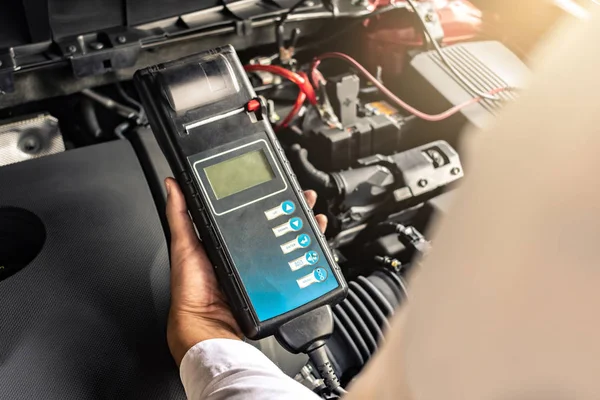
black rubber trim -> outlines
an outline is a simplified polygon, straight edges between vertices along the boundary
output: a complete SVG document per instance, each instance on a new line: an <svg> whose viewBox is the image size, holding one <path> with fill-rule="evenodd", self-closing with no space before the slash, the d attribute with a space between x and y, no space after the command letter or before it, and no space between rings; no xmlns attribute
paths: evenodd
<svg viewBox="0 0 600 400"><path fill-rule="evenodd" d="M334 307L334 312L340 320L340 322L344 323L346 328L349 333L353 338L355 343L360 351L363 357L367 360L370 358L371 354L366 343L358 330L355 325L344 310L338 305Z"/></svg>
<svg viewBox="0 0 600 400"><path fill-rule="evenodd" d="M372 276L385 282L391 291L392 291L397 305L403 297L402 292L398 283L398 282L392 279L391 276L382 271L382 272ZM372 280L371 282L376 286L377 286Z"/></svg>
<svg viewBox="0 0 600 400"><path fill-rule="evenodd" d="M384 338L383 333L379 325L375 320L365 305L363 301L361 301L355 293L351 290L348 294L347 299L357 310L363 319L378 342L380 341L383 342Z"/></svg>
<svg viewBox="0 0 600 400"><path fill-rule="evenodd" d="M372 283L367 279L363 276L359 276L357 279L362 285L367 292L372 296L377 303L383 310L386 316L391 316L394 314L394 310L392 306Z"/></svg>
<svg viewBox="0 0 600 400"><path fill-rule="evenodd" d="M344 339L346 344L349 346L353 356L357 359L360 365L364 365L365 361L356 345L350 335L346 329L342 324L339 319L335 314L333 316L334 320L335 328L340 334Z"/></svg>
<svg viewBox="0 0 600 400"><path fill-rule="evenodd" d="M406 285L405 281L403 284L402 279L398 274L387 269L382 269L382 270L390 279L394 281L395 285L399 288L400 294L399 298L402 299L406 300L406 295L402 289L401 290L402 285Z"/></svg>
<svg viewBox="0 0 600 400"><path fill-rule="evenodd" d="M349 284L350 288L354 290L359 298L364 302L371 312L371 313L377 321L379 325L384 327L384 329L389 329L390 327L389 323L386 317L378 306L369 294L357 283L352 280Z"/></svg>
<svg viewBox="0 0 600 400"><path fill-rule="evenodd" d="M377 349L377 343L374 337L371 333L369 329L352 304L351 305L349 301L345 301L340 304L341 308L345 311L350 318L352 318L357 328L360 332L363 339L367 345L369 349L371 356Z"/></svg>

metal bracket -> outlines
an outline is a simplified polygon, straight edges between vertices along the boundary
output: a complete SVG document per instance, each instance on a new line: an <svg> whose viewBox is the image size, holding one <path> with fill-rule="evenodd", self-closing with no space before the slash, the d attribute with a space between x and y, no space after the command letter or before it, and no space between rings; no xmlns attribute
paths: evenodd
<svg viewBox="0 0 600 400"><path fill-rule="evenodd" d="M419 1L415 3L418 12L427 26L428 30L432 36L432 40L439 42L443 40L445 34L443 28L442 24L435 7L433 3L428 1L424 2Z"/></svg>
<svg viewBox="0 0 600 400"><path fill-rule="evenodd" d="M231 6L238 4L236 5L239 5L243 3L237 0L221 0L221 3L224 8L225 11L235 18L240 21L243 21L247 19L247 15L243 15L245 14L240 12L235 10L235 8Z"/></svg>
<svg viewBox="0 0 600 400"><path fill-rule="evenodd" d="M69 37L61 40L57 43L63 55L70 60L74 75L80 77L103 74L107 72L134 66L138 58L141 48L140 39L146 36L143 32L135 29L127 29L117 28L109 30L88 34Z"/></svg>
<svg viewBox="0 0 600 400"><path fill-rule="evenodd" d="M428 254L431 249L431 243L424 237L422 233L415 228L411 226L405 226L399 223L396 227L396 231L398 235L400 242L413 251L413 255L415 253L424 256Z"/></svg>
<svg viewBox="0 0 600 400"><path fill-rule="evenodd" d="M221 0L221 3L226 13L232 16L236 19L235 24L235 31L238 36L249 36L253 30L251 18L255 15L251 7L249 9L247 2L243 0Z"/></svg>
<svg viewBox="0 0 600 400"><path fill-rule="evenodd" d="M0 95L14 92L14 71L18 69L15 61L13 48L8 48L10 49L0 50Z"/></svg>
<svg viewBox="0 0 600 400"><path fill-rule="evenodd" d="M239 36L248 36L252 33L253 29L252 25L252 21L248 20L240 20L242 21L237 21L235 22L235 26L236 34Z"/></svg>

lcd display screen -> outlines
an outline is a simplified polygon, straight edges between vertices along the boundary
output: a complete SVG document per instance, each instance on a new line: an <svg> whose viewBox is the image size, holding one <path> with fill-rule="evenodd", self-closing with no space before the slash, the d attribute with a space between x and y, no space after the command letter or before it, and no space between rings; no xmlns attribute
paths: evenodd
<svg viewBox="0 0 600 400"><path fill-rule="evenodd" d="M217 200L221 199L269 181L276 177L263 151L261 150L255 150L241 155L211 166L204 168L205 173Z"/></svg>

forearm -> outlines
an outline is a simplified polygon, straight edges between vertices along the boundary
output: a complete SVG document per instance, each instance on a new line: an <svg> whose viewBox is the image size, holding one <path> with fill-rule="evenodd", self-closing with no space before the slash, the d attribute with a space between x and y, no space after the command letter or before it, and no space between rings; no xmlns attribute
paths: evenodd
<svg viewBox="0 0 600 400"><path fill-rule="evenodd" d="M595 372L600 368L598 338L600 326L595 316L600 305L597 241L600 235L600 188L597 183L600 114L597 110L596 92L599 84L600 56L589 49L589 39L600 36L599 15L594 21L581 22L577 30L559 31L547 45L531 88L485 133L469 132L480 137L469 145L470 172L451 210L434 239L435 247L411 281L411 299L405 324L396 324L374 362L350 389L349 399L379 398L384 386L389 397L403 399L401 390L408 388L414 399L478 400L501 399L596 399L600 390ZM394 358L381 353L395 353Z"/></svg>

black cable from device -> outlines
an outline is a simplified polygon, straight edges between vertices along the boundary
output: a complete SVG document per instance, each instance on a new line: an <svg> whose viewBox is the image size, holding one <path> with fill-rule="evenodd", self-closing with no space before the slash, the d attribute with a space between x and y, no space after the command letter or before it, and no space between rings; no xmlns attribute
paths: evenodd
<svg viewBox="0 0 600 400"><path fill-rule="evenodd" d="M312 362L315 366L325 385L331 393L336 393L336 391L344 390L341 386L340 382L335 372L325 349L324 342L316 347L308 351L307 354Z"/></svg>
<svg viewBox="0 0 600 400"><path fill-rule="evenodd" d="M333 332L334 326L333 314L330 305L325 305L304 314L284 324L280 327L275 335L276 339L285 349L294 354L303 353L307 354L321 376L328 391L336 394L345 393L330 361L324 345Z"/></svg>
<svg viewBox="0 0 600 400"><path fill-rule="evenodd" d="M429 29L427 23L419 11L417 6L414 2L414 0L406 0L406 2L412 9L421 23L424 33L431 43L443 64L449 69L451 73L474 93L479 97L489 100L496 101L502 101L503 99L496 95L492 95L478 89L461 74L452 64L445 54L443 50Z"/></svg>

